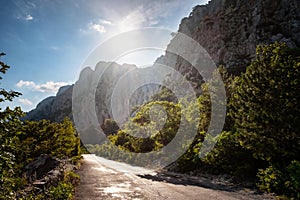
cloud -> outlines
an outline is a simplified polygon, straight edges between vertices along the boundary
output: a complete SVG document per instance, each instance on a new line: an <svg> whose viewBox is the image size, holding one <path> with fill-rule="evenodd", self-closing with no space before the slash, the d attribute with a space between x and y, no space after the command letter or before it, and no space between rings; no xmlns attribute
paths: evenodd
<svg viewBox="0 0 300 200"><path fill-rule="evenodd" d="M89 23L88 26L89 30L93 30L98 32L101 33L105 33L106 31L105 27L103 25L95 23Z"/></svg>
<svg viewBox="0 0 300 200"><path fill-rule="evenodd" d="M101 19L100 22L100 24L107 25L112 25L112 22L110 21Z"/></svg>
<svg viewBox="0 0 300 200"><path fill-rule="evenodd" d="M108 26L112 26L114 24L111 21L103 19L94 20L97 22L90 22L87 24L87 28L83 29L80 29L80 32L86 34L94 32L101 33L106 33L107 31L106 27Z"/></svg>
<svg viewBox="0 0 300 200"><path fill-rule="evenodd" d="M28 13L30 13L34 12L34 11L37 7L38 6L34 3L30 1L12 1L12 2L16 7L17 9L16 18L22 20L30 21L34 19L32 15Z"/></svg>
<svg viewBox="0 0 300 200"><path fill-rule="evenodd" d="M17 17L16 18L20 20L31 21L35 18L30 14L26 14L28 15L17 15Z"/></svg>
<svg viewBox="0 0 300 200"><path fill-rule="evenodd" d="M28 15L26 15L25 19L26 21L30 21L34 19L29 13Z"/></svg>
<svg viewBox="0 0 300 200"><path fill-rule="evenodd" d="M68 83L64 82L56 82L50 81L43 84L37 84L32 81L27 81L21 80L15 85L20 88L26 87L24 88L30 88L35 91L43 92L47 92L56 93L61 86L68 85Z"/></svg>
<svg viewBox="0 0 300 200"><path fill-rule="evenodd" d="M20 88L25 86L28 87L35 87L36 85L34 82L30 81L25 81L21 80L15 85Z"/></svg>
<svg viewBox="0 0 300 200"><path fill-rule="evenodd" d="M31 106L33 104L30 100L22 98L23 99L18 99L18 101L22 104L27 106Z"/></svg>

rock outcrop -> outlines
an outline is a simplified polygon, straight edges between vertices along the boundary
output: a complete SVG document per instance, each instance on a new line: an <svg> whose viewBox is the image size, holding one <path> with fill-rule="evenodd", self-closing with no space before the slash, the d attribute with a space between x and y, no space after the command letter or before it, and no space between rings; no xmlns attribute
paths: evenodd
<svg viewBox="0 0 300 200"><path fill-rule="evenodd" d="M247 65L255 58L255 49L258 44L276 42L274 41L285 42L291 47L300 47L300 0L212 0L206 5L200 5L196 6L188 17L182 19L178 32L184 33L198 42L210 55L216 64L225 66L235 73L239 73L244 70ZM157 62L170 64L171 67L175 61L175 69L184 74L189 73L190 65L181 58L172 54L167 52L166 55L158 59Z"/></svg>
<svg viewBox="0 0 300 200"><path fill-rule="evenodd" d="M76 117L83 119L84 120L79 120L85 125L79 126L89 129L94 129L89 125L95 118L100 125L106 120L104 119L112 118L111 99L115 86L122 75L128 74L123 85L125 86L121 93L118 93L117 98L123 99L124 101L128 92L126 88L132 87L133 82L139 78L139 69L135 65L123 64L122 66L116 63L99 62L94 70L88 67L82 70L79 79L74 85L64 86L60 88L55 97L49 97L38 104L36 108L28 113L22 120L36 120L47 119L52 121L61 122L66 116L73 120L73 114L72 109L76 109L77 113ZM129 100L129 107L132 108L143 103L144 101L148 100L155 90L158 90L158 86L152 85L145 85L137 89L131 96ZM96 116L90 116L90 113L96 113ZM72 105L72 101L76 101L75 105ZM127 118L124 114L123 119ZM132 74L127 72L132 71ZM73 92L75 89L75 95Z"/></svg>

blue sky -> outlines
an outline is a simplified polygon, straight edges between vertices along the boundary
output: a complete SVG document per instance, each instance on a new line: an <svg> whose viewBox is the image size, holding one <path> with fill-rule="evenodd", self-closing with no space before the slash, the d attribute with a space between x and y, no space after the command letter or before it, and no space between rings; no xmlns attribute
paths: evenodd
<svg viewBox="0 0 300 200"><path fill-rule="evenodd" d="M28 111L32 109L45 97L54 95L60 86L74 83L77 79L80 72L81 66L92 50L94 49L102 42L113 36L123 32L145 27L158 27L165 28L176 31L180 22L183 17L188 16L194 6L208 2L204 0L103 0L0 0L0 25L1 29L0 46L0 52L4 52L8 54L0 59L10 65L11 69L5 74L0 86L7 89L12 89L21 92L23 95L10 104L1 105L1 107L8 106L20 106L24 111ZM153 62L162 52L146 52L147 54L140 59L135 59L130 57L121 61L142 65L146 63Z"/></svg>

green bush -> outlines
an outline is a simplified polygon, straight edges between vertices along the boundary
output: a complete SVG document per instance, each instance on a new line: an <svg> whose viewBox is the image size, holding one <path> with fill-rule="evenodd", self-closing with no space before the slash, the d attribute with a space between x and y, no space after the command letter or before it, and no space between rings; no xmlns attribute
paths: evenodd
<svg viewBox="0 0 300 200"><path fill-rule="evenodd" d="M282 185L283 181L282 179L282 175L281 171L277 169L273 166L270 166L265 169L259 169L257 176L259 180L257 184L257 186L260 190L270 192L274 191L278 191L282 189Z"/></svg>
<svg viewBox="0 0 300 200"><path fill-rule="evenodd" d="M59 185L55 187L51 187L49 191L48 199L53 200L72 200L73 198L73 185L70 183L66 183L62 182L58 184Z"/></svg>
<svg viewBox="0 0 300 200"><path fill-rule="evenodd" d="M271 165L264 170L260 169L257 175L259 179L257 185L260 190L270 192L275 192L278 194L282 194L292 198L300 199L300 162L294 160L286 167L282 169L277 168Z"/></svg>
<svg viewBox="0 0 300 200"><path fill-rule="evenodd" d="M288 178L285 182L284 184L291 197L293 197L297 199L300 199L300 162L295 160L291 162L291 163L287 168L287 175L286 177Z"/></svg>
<svg viewBox="0 0 300 200"><path fill-rule="evenodd" d="M78 184L80 180L80 176L74 172L73 171L69 171L64 174L63 182L72 184L74 186L78 185Z"/></svg>

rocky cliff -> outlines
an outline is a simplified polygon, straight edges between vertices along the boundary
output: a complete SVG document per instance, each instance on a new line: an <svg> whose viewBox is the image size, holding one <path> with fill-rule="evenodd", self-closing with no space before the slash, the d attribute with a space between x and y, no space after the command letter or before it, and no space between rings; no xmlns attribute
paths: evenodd
<svg viewBox="0 0 300 200"><path fill-rule="evenodd" d="M112 118L111 99L114 89L119 79L128 72L132 71L134 73L129 73L123 84L125 89L120 93L118 93L117 98L125 101L127 96L127 92L126 88L131 86L134 80L139 79L139 70L135 65L123 64L122 66L116 63L99 62L94 70L88 67L82 70L79 79L74 85L64 86L60 88L55 97L49 97L39 103L36 108L28 113L23 119L26 120L36 120L47 119L52 121L61 122L66 116L73 120L74 120L73 116L72 109L76 109L77 113L76 117L85 118L84 120L80 120L85 124L79 127L90 128L89 123L96 119L98 123L102 124L105 119ZM132 108L143 103L143 102L148 100L157 89L158 91L158 86L152 85L145 85L137 89L131 96L129 100L129 107ZM127 117L125 112L121 118L124 119ZM90 116L90 113L96 113L97 116ZM77 103L72 106L72 101ZM73 92L75 89L75 95Z"/></svg>
<svg viewBox="0 0 300 200"><path fill-rule="evenodd" d="M178 31L191 37L202 45L212 58L217 65L224 65L232 71L236 73L242 72L255 56L255 49L258 44L265 43L271 43L276 41L285 42L291 47L300 47L300 0L212 0L206 5L199 5L194 8L188 17L182 19ZM175 69L185 74L190 73L190 65L181 58L172 54L167 52L166 55L158 59L157 62L173 65L175 63Z"/></svg>

